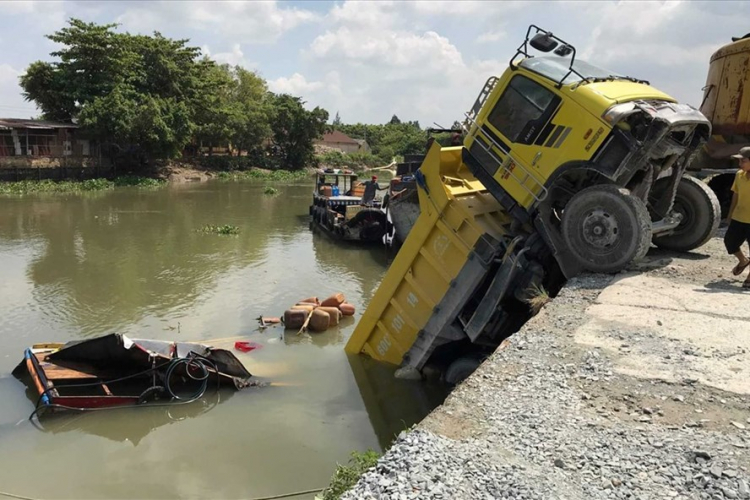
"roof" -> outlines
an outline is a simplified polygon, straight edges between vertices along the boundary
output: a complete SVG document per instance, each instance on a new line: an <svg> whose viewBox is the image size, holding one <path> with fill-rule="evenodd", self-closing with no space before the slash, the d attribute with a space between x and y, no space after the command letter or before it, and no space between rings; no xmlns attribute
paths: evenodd
<svg viewBox="0 0 750 500"><path fill-rule="evenodd" d="M324 134L320 142L333 143L358 144L358 142L353 139L340 131L334 130L333 132Z"/></svg>
<svg viewBox="0 0 750 500"><path fill-rule="evenodd" d="M51 129L74 128L78 128L78 125L71 123L65 123L42 120L11 118L0 118L0 129L5 128L17 128L40 129Z"/></svg>

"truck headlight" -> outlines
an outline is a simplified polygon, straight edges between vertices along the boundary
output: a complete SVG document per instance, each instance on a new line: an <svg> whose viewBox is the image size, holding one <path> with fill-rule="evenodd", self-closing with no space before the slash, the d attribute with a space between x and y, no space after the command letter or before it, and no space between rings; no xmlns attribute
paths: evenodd
<svg viewBox="0 0 750 500"><path fill-rule="evenodd" d="M602 118L608 123L613 126L631 114L638 110L634 102L629 102L612 106L603 113Z"/></svg>

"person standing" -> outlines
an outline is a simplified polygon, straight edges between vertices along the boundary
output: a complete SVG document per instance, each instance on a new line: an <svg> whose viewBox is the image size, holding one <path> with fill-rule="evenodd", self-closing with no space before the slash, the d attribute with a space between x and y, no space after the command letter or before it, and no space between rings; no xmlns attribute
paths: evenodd
<svg viewBox="0 0 750 500"><path fill-rule="evenodd" d="M745 242L750 243L750 147L744 147L731 157L738 160L740 168L736 175L732 188L733 195L727 218L728 227L724 239L724 243L728 253L734 255L738 261L737 265L732 269L732 274L739 277L750 265L750 258L743 253L742 246ZM742 284L742 288L750 288L750 273Z"/></svg>
<svg viewBox="0 0 750 500"><path fill-rule="evenodd" d="M385 190L388 188L381 188L377 181L377 176L373 175L370 181L365 181L363 184L365 188L361 202L362 205L371 205L375 197L377 191Z"/></svg>

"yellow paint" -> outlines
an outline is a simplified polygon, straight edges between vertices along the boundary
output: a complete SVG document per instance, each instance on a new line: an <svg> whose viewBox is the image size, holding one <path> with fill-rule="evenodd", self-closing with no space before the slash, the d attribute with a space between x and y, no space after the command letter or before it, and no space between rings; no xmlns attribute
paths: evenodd
<svg viewBox="0 0 750 500"><path fill-rule="evenodd" d="M420 169L425 178L427 189L419 188L420 215L347 344L346 351L350 353L365 353L376 359L398 365L415 340L419 331L425 326L433 311L465 264L479 237L487 233L499 239L505 232L503 226L511 222L498 203L473 176L461 160L461 147L441 148L435 142L430 149Z"/></svg>

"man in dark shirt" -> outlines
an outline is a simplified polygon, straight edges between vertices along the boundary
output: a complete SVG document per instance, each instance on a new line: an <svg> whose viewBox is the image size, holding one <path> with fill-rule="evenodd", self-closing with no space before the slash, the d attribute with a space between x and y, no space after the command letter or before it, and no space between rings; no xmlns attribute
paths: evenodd
<svg viewBox="0 0 750 500"><path fill-rule="evenodd" d="M371 180L363 182L365 188L363 196L361 202L364 205L371 205L376 195L376 191L386 190L388 188L381 188L377 182L377 176L372 176Z"/></svg>

